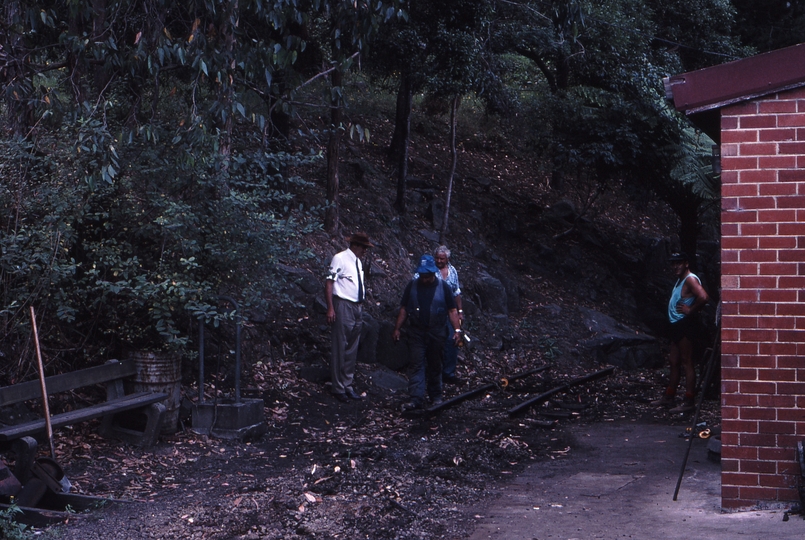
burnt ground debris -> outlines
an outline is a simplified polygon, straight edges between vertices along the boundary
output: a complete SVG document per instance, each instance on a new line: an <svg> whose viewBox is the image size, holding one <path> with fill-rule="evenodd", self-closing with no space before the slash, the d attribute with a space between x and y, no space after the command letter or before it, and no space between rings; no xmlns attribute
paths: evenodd
<svg viewBox="0 0 805 540"><path fill-rule="evenodd" d="M590 310L607 315L628 334L655 335L669 288L663 255L674 242L675 217L645 191L616 183L599 195L591 210L580 216L584 184L561 194L551 193L537 164L515 149L467 143L460 157L448 242L464 288L472 346L464 349L459 365L463 385L447 387L445 399L491 382L495 387L436 414L407 418L399 413L406 394L376 387L366 374L378 366L359 363L356 389L367 394L365 401L343 404L331 398L326 384L302 373L324 369L330 339L315 289L328 257L345 246L342 238L317 233L306 240L316 256L300 273L308 278L290 292L299 304L254 317L244 333L244 391L265 401L267 434L251 442L215 440L184 430L145 451L98 437L89 423L56 432L57 458L80 493L133 501L124 505L77 516L52 529L61 538L194 538L217 539L369 538L374 539L466 538L476 522L469 508L490 495L490 486L504 485L529 463L549 465L573 452L573 443L564 430L570 424L635 418L677 424L683 432L688 418L648 406L667 381L663 340L653 341L642 360L625 362L611 376L555 394L549 401L512 418L507 411L524 400L609 366L616 359L590 319ZM414 258L435 248L428 209L441 197L447 123L443 127L431 126L412 142L409 212L399 217L391 208L395 186L380 145L354 145L349 142L341 197L344 234L365 229L378 247L372 251L369 312L377 322L391 322ZM497 276L510 294L501 314L482 304L478 276ZM307 173L318 181L301 196L313 203L323 199L322 167ZM701 419L714 428L718 423L718 401L709 395ZM381 117L361 119L381 141L390 127ZM196 397L194 366L185 364L183 389L186 397ZM502 385L500 379L548 364L552 368ZM213 395L229 381L212 376ZM210 345L210 359L223 356Z"/></svg>
<svg viewBox="0 0 805 540"><path fill-rule="evenodd" d="M688 418L651 407L646 403L655 396L655 373L617 373L586 386L575 387L542 407L513 418L506 413L513 403L519 403L527 390L553 387L557 381L544 373L506 389L496 389L430 417L402 418L399 413L400 398L366 384L366 401L341 405L318 386L304 381L281 392L264 395L271 416L269 432L259 440L247 442L219 441L183 431L148 451L99 438L88 426L57 435L57 457L80 492L134 501L123 506L82 514L55 528L60 538L216 538L464 538L474 529L475 517L468 509L486 498L494 486L504 485L529 463L542 463L547 468L574 452L573 441L564 428L570 424L636 418L677 424L682 435ZM702 420L713 427L717 422L717 401L706 400Z"/></svg>

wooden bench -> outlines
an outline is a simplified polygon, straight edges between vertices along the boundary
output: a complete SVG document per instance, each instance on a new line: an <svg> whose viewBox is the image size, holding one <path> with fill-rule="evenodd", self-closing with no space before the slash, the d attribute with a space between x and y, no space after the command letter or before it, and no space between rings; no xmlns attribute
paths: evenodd
<svg viewBox="0 0 805 540"><path fill-rule="evenodd" d="M50 416L53 429L102 417L100 432L105 437L113 436L135 445L149 447L156 442L165 413L165 406L160 402L168 398L167 394L155 392L139 392L125 395L123 380L136 375L136 367L131 360L111 360L105 364L68 373L52 376L45 379L47 394L52 395L98 384L106 384L107 400L101 403ZM0 408L31 400L37 400L41 405L42 395L40 381L34 380L0 388ZM14 425L0 427L0 443L46 433L46 422L43 418ZM142 413L145 417L145 427L141 430L120 423L120 414L128 411Z"/></svg>

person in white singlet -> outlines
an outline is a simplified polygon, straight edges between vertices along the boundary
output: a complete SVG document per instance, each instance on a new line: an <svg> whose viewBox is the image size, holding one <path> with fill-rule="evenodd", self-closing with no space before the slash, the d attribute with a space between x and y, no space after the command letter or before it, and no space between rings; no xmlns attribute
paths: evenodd
<svg viewBox="0 0 805 540"><path fill-rule="evenodd" d="M669 385L661 398L652 402L652 405L670 407L674 405L677 388L681 379L681 368L685 373L685 396L682 404L669 410L674 413L686 413L695 409L695 392L696 376L693 361L693 338L695 334L696 314L705 306L709 298L698 277L690 271L688 257L683 253L674 253L668 258L677 279L668 305L669 333L671 340Z"/></svg>

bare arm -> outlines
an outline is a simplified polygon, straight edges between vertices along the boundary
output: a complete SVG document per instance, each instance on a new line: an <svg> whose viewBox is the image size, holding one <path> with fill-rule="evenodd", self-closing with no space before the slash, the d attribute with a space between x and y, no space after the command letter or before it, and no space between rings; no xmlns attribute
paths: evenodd
<svg viewBox="0 0 805 540"><path fill-rule="evenodd" d="M677 311L687 316L696 313L702 309L708 301L709 297L706 292L697 279L688 276L683 286L682 295L683 298L690 298L691 296L695 298L694 302L690 307L681 303L677 305Z"/></svg>
<svg viewBox="0 0 805 540"><path fill-rule="evenodd" d="M333 303L333 281L329 279L325 279L325 298L327 306L327 320L329 324L333 324L335 321L335 313Z"/></svg>
<svg viewBox="0 0 805 540"><path fill-rule="evenodd" d="M462 332L460 323L459 316L456 309L450 309L448 312L448 316L451 323L455 331L452 337L456 345L461 342L462 336L461 337Z"/></svg>
<svg viewBox="0 0 805 540"><path fill-rule="evenodd" d="M454 297L455 302L457 307L458 313L457 315L460 322L462 324L464 319L463 306L463 302L460 294ZM454 326L454 328L460 328L460 326ZM452 318L451 321L452 323Z"/></svg>
<svg viewBox="0 0 805 540"><path fill-rule="evenodd" d="M461 289L457 271L455 269L451 264L451 268L455 271L457 288L458 294L454 295L454 299L458 313L459 322L463 323L464 318L463 307L463 301L461 295ZM454 328L460 328L460 326L454 326Z"/></svg>
<svg viewBox="0 0 805 540"><path fill-rule="evenodd" d="M401 307L396 320L395 327L392 334L392 338L395 343L399 341L401 334L400 330L402 326L407 318L407 312L405 307Z"/></svg>

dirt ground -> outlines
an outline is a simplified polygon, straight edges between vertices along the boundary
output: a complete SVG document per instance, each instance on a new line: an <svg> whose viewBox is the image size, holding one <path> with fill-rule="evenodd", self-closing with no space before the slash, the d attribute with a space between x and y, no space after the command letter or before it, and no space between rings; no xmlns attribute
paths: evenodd
<svg viewBox="0 0 805 540"><path fill-rule="evenodd" d="M371 385L360 370L357 387L367 393L364 401L341 405L321 386L300 379L283 390L264 395L269 431L259 440L241 442L210 439L185 430L164 439L154 448L144 450L97 437L89 423L77 431L56 433L57 457L78 493L127 501L109 508L79 514L48 530L58 538L79 540L153 538L249 539L355 538L382 539L459 539L471 536L477 518L471 511L534 461L550 467L574 451L566 435L569 425L649 416L684 427L690 419L651 408L647 402L655 397L660 372L616 372L606 378L561 392L545 405L511 418L506 411L528 397L566 383L567 376L548 370L493 389L431 417L404 418L398 410L403 397ZM717 401L706 401L701 420L717 425ZM448 389L448 396L480 385L475 380L458 389Z"/></svg>
<svg viewBox="0 0 805 540"><path fill-rule="evenodd" d="M268 432L257 440L240 442L211 439L185 429L145 450L98 438L91 423L56 432L56 456L79 493L129 502L75 516L49 530L55 537L75 540L159 538L248 539L458 539L470 537L478 519L474 511L531 463L550 465L574 453L568 426L645 417L685 426L689 420L648 406L666 384L667 369L617 370L607 377L554 394L548 402L511 418L508 410L527 399L607 367L578 344L592 335L579 314L579 306L600 311L642 333L647 332L644 304L657 304L660 315L667 299L665 283L645 281L643 262L649 246L662 246L676 228L676 217L645 191L629 191L616 184L593 196L584 196L585 185L570 186L563 195L548 191L544 173L524 149L515 153L508 145L491 146L469 137L462 147L456 181L449 242L468 293L474 278L486 271L504 279L518 295L518 306L506 316L488 314L478 307L466 324L477 345L465 349L458 366L465 385L446 388L446 399L489 383L491 389L433 416L406 418L399 413L406 396L375 386L366 374L377 366L359 365L355 387L366 399L344 405L333 399L327 386L300 377L301 369L321 366L329 346L329 331L309 292L298 301L309 306L266 317L245 330L246 386L264 400ZM442 196L447 150L446 119L421 118L411 145L411 199L408 214L399 217L391 208L396 186L392 169L383 161L383 144L349 145L350 166L341 195L343 233L365 229L377 245L371 260L385 274L369 282L371 315L378 321L392 322L402 288L410 277L415 254L429 252L434 247L422 232L437 228L427 216L434 199ZM311 234L309 247L316 255L307 271L319 277L326 259L345 246L339 237ZM361 119L381 141L390 139L389 112ZM307 176L318 182L301 195L315 205L323 201L324 168ZM702 420L714 427L719 423L717 399L707 400ZM578 209L569 222L554 212L566 198ZM500 380L548 364L552 368L502 385ZM185 381L185 396L194 395L194 388Z"/></svg>

